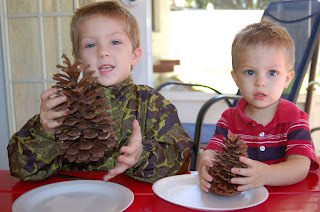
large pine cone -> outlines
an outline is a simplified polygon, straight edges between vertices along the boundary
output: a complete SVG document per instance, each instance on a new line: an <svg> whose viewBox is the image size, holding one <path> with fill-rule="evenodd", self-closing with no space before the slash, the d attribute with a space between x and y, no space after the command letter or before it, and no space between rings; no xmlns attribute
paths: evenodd
<svg viewBox="0 0 320 212"><path fill-rule="evenodd" d="M106 104L108 99L105 95L105 93L97 83L97 78L92 77L94 71L87 72L85 76L80 81L78 79L82 71L88 67L83 65L82 61L78 58L73 65L64 53L62 56L65 60L64 63L68 66L57 65L57 67L67 74L58 73L53 75L53 79L57 81L55 86L58 90L57 96L63 95L67 96L67 101L53 109L56 111L64 110L68 109L68 115L57 120L64 123L56 128L55 132L60 150L59 154L64 156L70 162L80 163L86 161L95 161L104 156L105 152L109 151L115 146L117 138L112 128L114 122L111 118L110 109L112 107Z"/></svg>
<svg viewBox="0 0 320 212"><path fill-rule="evenodd" d="M210 190L211 193L223 196L233 196L237 194L242 193L237 190L238 185L231 183L231 178L238 177L242 177L239 175L231 173L231 169L234 167L241 168L246 168L246 165L239 161L240 156L244 156L247 157L247 146L244 141L239 135L232 136L228 135L228 139L224 138L223 140L226 146L220 145L219 146L224 152L217 151L217 155L215 157L218 163L208 170L209 174L213 177Z"/></svg>

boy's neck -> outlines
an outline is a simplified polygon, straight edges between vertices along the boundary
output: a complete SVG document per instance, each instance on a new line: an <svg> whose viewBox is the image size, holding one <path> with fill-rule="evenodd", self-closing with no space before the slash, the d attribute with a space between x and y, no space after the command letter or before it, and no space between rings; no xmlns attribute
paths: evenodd
<svg viewBox="0 0 320 212"><path fill-rule="evenodd" d="M244 110L244 114L251 119L264 126L265 126L270 123L273 119L277 110L279 105L279 101L277 101L277 102L270 106L265 108L256 108L249 105L246 106Z"/></svg>

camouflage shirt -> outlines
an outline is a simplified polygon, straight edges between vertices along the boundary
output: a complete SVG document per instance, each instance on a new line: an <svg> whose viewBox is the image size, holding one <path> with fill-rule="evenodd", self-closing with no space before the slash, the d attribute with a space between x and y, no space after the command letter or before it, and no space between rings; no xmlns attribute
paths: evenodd
<svg viewBox="0 0 320 212"><path fill-rule="evenodd" d="M118 137L117 144L112 152L107 152L104 157L96 161L90 161L81 163L69 162L58 154L59 148L55 140L55 136L46 133L41 126L39 115L33 117L16 133L11 138L7 147L11 174L25 181L39 181L55 175L60 171L106 171L115 167L120 147L127 144L132 135L132 123L134 119L138 120L140 124L142 136L143 152L137 164L126 171L126 174L138 180L152 183L159 179L164 177L183 173L187 171L190 163L193 141L185 131L180 123L175 106L168 101L164 97L151 87L144 85L138 85L134 84L131 75L120 85L104 88L106 94L110 99L112 107L112 117L116 124L114 127Z"/></svg>

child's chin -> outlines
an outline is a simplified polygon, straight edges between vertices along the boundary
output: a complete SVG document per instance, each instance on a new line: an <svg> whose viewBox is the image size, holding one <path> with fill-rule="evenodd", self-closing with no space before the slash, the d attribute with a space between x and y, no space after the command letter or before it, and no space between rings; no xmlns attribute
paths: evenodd
<svg viewBox="0 0 320 212"><path fill-rule="evenodd" d="M97 82L101 85L105 87L109 87L115 85L116 83L112 81L106 80L98 80Z"/></svg>

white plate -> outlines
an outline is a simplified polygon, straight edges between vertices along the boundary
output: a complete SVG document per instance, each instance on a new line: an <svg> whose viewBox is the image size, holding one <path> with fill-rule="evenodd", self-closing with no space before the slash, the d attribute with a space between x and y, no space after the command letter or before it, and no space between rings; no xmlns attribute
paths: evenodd
<svg viewBox="0 0 320 212"><path fill-rule="evenodd" d="M232 197L228 197L220 196L205 192L201 190L199 183L199 175L185 174L187 175L178 175L164 178L159 180L154 183L152 188L155 194L165 200L175 204L194 209L206 211L214 210L218 210L222 211L227 210L233 210L246 208L258 205L265 201L268 198L269 194L265 187L260 187L247 190L239 194Z"/></svg>
<svg viewBox="0 0 320 212"><path fill-rule="evenodd" d="M113 211L117 212L122 211L129 207L132 203L134 199L134 196L131 190L121 185L116 183L94 180L75 180L73 181L67 181L50 184L36 188L25 193L15 200L12 206L12 211L15 212L89 212L87 211L96 212Z"/></svg>

